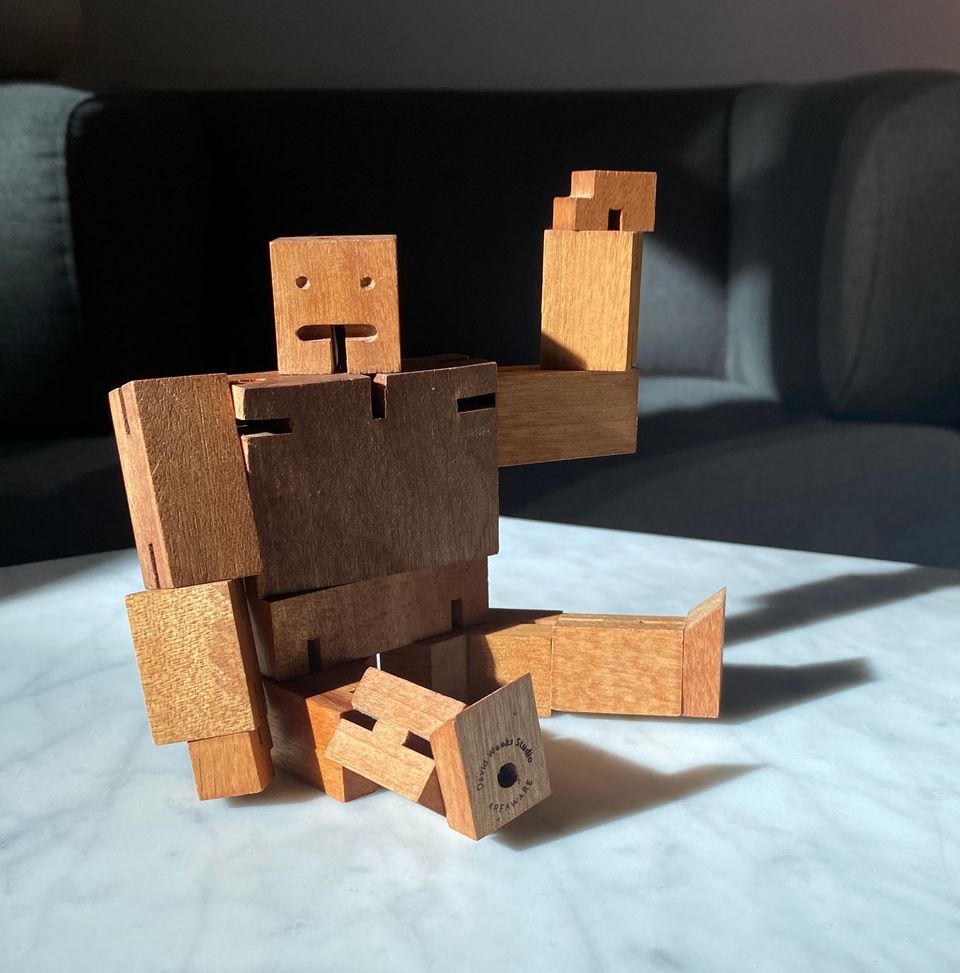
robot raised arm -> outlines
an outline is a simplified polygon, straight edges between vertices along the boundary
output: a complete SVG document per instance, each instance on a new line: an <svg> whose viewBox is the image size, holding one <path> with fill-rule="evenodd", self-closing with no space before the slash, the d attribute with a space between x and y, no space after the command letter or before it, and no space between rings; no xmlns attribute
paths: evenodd
<svg viewBox="0 0 960 973"><path fill-rule="evenodd" d="M544 234L540 365L503 367L498 370L498 466L508 466L634 452L636 447L637 407L636 351L643 233L654 229L656 174L648 172L579 171L572 174L571 196L554 199L553 227Z"/></svg>

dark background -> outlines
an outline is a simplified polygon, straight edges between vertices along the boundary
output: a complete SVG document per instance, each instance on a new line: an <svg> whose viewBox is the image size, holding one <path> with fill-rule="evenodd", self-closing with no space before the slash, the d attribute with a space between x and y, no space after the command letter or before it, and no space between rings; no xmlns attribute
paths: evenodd
<svg viewBox="0 0 960 973"><path fill-rule="evenodd" d="M817 80L883 70L960 67L960 8L950 0L844 0L678 0L668 3L651 0L520 0L514 3L481 4L460 0L396 3L391 0L162 0L5 0L0 6L0 67L23 76L41 73L94 89L325 88L578 89L733 85L762 80Z"/></svg>

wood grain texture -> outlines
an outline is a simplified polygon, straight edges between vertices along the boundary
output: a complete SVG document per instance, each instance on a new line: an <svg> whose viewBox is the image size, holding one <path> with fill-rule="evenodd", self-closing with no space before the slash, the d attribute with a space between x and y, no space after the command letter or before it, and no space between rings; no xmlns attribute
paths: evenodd
<svg viewBox="0 0 960 973"><path fill-rule="evenodd" d="M279 372L291 374L371 373L400 371L401 363L396 245L396 236L301 237L272 240L270 248ZM339 346L330 329L340 327Z"/></svg>
<svg viewBox="0 0 960 973"><path fill-rule="evenodd" d="M640 292L642 234L599 231L546 230L544 238L540 365L546 369L584 369L600 371L624 371L635 367Z"/></svg>
<svg viewBox="0 0 960 973"><path fill-rule="evenodd" d="M458 631L430 638L381 654L380 665L382 670L456 700L467 702L469 698L467 667L467 650L466 637Z"/></svg>
<svg viewBox="0 0 960 973"><path fill-rule="evenodd" d="M239 582L223 581L188 587L147 591L128 596L126 601L130 626L153 738L157 744L197 740L253 730L263 723L262 688L246 605Z"/></svg>
<svg viewBox="0 0 960 973"><path fill-rule="evenodd" d="M557 370L546 370L536 366L511 366L498 368L497 413L498 434L497 459L499 467L599 456L631 453L636 451L638 374L635 369L612 372Z"/></svg>
<svg viewBox="0 0 960 973"><path fill-rule="evenodd" d="M381 670L371 668L366 671L353 696L353 708L377 720L406 730L424 739L429 739L430 735L446 722L464 710L465 704Z"/></svg>
<svg viewBox="0 0 960 973"><path fill-rule="evenodd" d="M263 791L274 776L269 747L262 732L254 730L189 742L189 751L197 793L201 800L248 795Z"/></svg>
<svg viewBox="0 0 960 973"><path fill-rule="evenodd" d="M295 383L281 379L234 385L235 409L247 432L242 435L255 520L262 539L263 568L257 583L260 597L313 590L424 568L478 559L497 552L498 508L496 453L495 364L479 363L368 377L347 375L307 378Z"/></svg>
<svg viewBox="0 0 960 973"><path fill-rule="evenodd" d="M593 170L573 172L571 178L571 195L554 199L553 214L553 230L610 230L647 232L654 231L657 178L656 172Z"/></svg>
<svg viewBox="0 0 960 973"><path fill-rule="evenodd" d="M342 803L367 795L377 789L377 785L325 756L325 750L343 715L352 712L352 694L364 671L376 661L372 658L351 663L281 683L267 680L265 684L268 713L274 742L273 759L276 766L327 793Z"/></svg>
<svg viewBox="0 0 960 973"><path fill-rule="evenodd" d="M130 511L145 587L153 589L186 586L253 575L260 571L259 549L228 383L225 374L133 381L110 393L110 404Z"/></svg>
<svg viewBox="0 0 960 973"><path fill-rule="evenodd" d="M553 630L552 709L560 711L633 715L677 716L681 714L682 695L683 619L653 621L641 616L585 616L563 613Z"/></svg>
<svg viewBox="0 0 960 973"><path fill-rule="evenodd" d="M550 717L552 710L552 648L553 626L560 613L505 609L492 609L488 621L464 631L467 642L468 697L473 703L528 673L531 677L537 713L542 717Z"/></svg>
<svg viewBox="0 0 960 973"><path fill-rule="evenodd" d="M421 639L449 631L456 624L476 624L488 614L487 561L483 558L469 562L421 569L290 596L261 599L255 594L255 582L247 586L261 671L275 679L287 679L307 671L310 667L321 668L404 646Z"/></svg>
<svg viewBox="0 0 960 973"><path fill-rule="evenodd" d="M421 804L440 814L445 813L433 759L403 743L398 743L395 734L374 731L344 718L340 720L325 752L327 758L337 762L370 780L417 803Z"/></svg>
<svg viewBox="0 0 960 973"><path fill-rule="evenodd" d="M530 675L526 675L471 706L433 733L430 739L448 822L451 828L476 840L498 829L550 795L550 787Z"/></svg>
<svg viewBox="0 0 960 973"><path fill-rule="evenodd" d="M722 675L726 589L724 588L690 611L685 619L683 633L683 673L682 712L683 716L714 718L719 715Z"/></svg>

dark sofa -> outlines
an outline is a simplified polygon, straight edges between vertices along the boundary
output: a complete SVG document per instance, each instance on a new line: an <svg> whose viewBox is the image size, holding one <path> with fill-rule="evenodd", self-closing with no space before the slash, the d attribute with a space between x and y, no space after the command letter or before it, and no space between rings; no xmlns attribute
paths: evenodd
<svg viewBox="0 0 960 973"><path fill-rule="evenodd" d="M806 86L755 86L737 90L543 94L278 92L269 93L93 95L59 86L13 83L0 87L0 362L0 564L124 546L132 542L107 418L106 390L133 377L274 367L267 241L283 234L398 233L405 354L458 351L518 364L537 357L541 235L575 168L655 169L660 173L657 233L647 239L641 312L641 417L638 455L505 470L500 479L505 514L960 567L960 232L960 77L917 72Z"/></svg>

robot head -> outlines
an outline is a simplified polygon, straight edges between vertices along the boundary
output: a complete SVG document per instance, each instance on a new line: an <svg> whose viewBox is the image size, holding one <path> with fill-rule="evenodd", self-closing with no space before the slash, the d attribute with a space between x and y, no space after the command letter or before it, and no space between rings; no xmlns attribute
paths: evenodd
<svg viewBox="0 0 960 973"><path fill-rule="evenodd" d="M272 240L270 248L279 372L289 374L310 374L399 372L400 352L396 247L395 235L372 236L294 237Z"/></svg>

